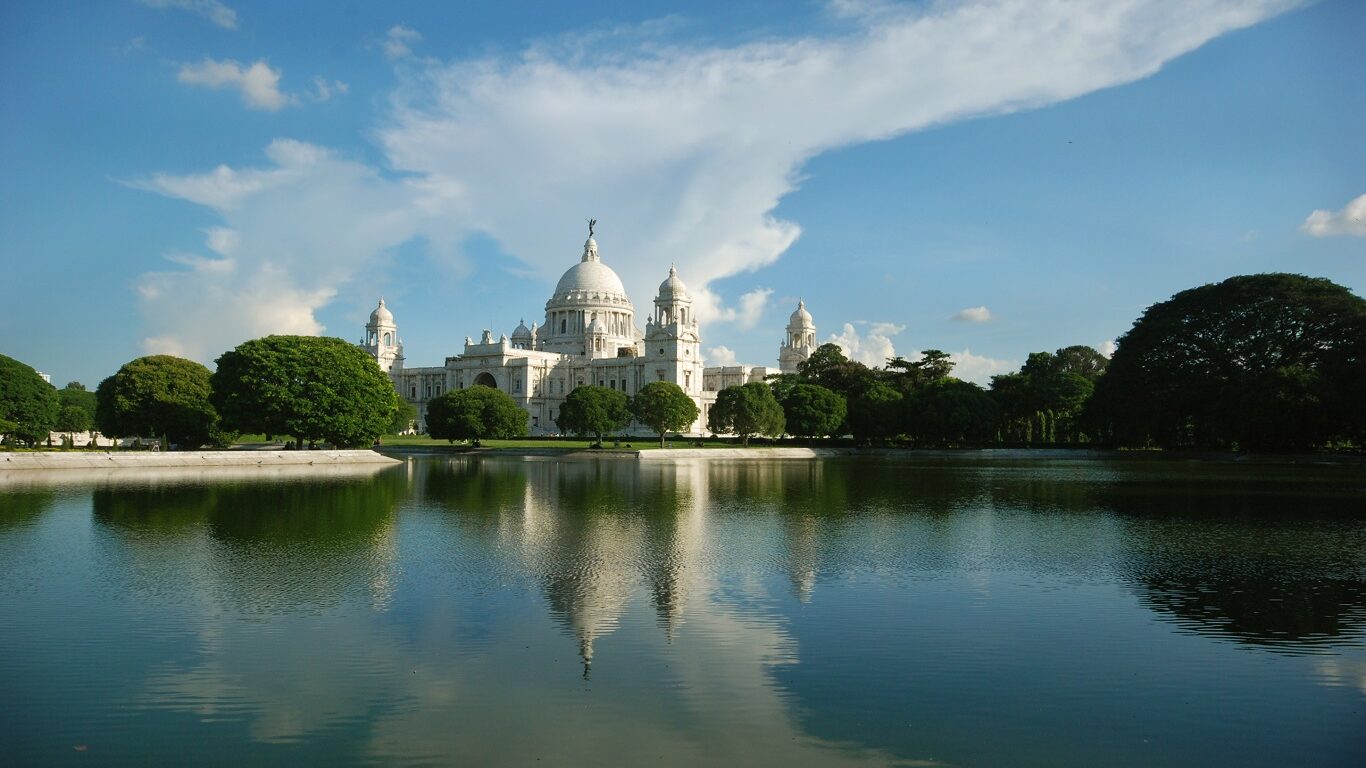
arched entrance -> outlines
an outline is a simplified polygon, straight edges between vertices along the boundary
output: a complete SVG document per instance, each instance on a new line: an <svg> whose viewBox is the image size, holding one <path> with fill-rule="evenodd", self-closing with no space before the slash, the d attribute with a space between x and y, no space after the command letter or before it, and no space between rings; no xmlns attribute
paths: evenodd
<svg viewBox="0 0 1366 768"><path fill-rule="evenodd" d="M485 386L497 389L497 383L493 376L487 372L482 372L475 378L474 383L475 386Z"/></svg>

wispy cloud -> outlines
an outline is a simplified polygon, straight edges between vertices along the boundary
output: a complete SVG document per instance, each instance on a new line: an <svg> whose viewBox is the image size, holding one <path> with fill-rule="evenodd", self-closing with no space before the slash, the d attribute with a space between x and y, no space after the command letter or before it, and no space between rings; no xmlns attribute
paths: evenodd
<svg viewBox="0 0 1366 768"><path fill-rule="evenodd" d="M289 103L290 99L282 93L279 86L281 71L270 67L264 60L259 60L248 66L234 60L215 60L206 58L198 64L184 64L179 68L178 76L179 82L216 89L234 89L239 91L245 104L250 108L273 111L281 109Z"/></svg>
<svg viewBox="0 0 1366 768"><path fill-rule="evenodd" d="M159 9L175 9L184 10L196 14L225 29L237 29L237 17L235 11L218 0L136 0L141 4L147 7Z"/></svg>
<svg viewBox="0 0 1366 768"><path fill-rule="evenodd" d="M381 43L382 48L386 56L391 59L398 59L407 57L412 54L412 46L422 40L422 35L415 30L398 23L389 29Z"/></svg>
<svg viewBox="0 0 1366 768"><path fill-rule="evenodd" d="M338 80L330 81L320 76L313 77L314 92L310 95L314 101L323 102L346 94L349 90L349 84Z"/></svg>
<svg viewBox="0 0 1366 768"><path fill-rule="evenodd" d="M1354 199L1337 212L1323 209L1313 211L1301 226L1301 231L1313 237L1324 237L1338 235L1366 236L1366 193Z"/></svg>
<svg viewBox="0 0 1366 768"><path fill-rule="evenodd" d="M696 297L699 319L751 328L766 308L770 289L758 288L731 299L714 286L718 280L772 265L800 235L799 224L775 216L779 200L796 188L804 162L826 151L960 120L1040 107L1147 76L1169 61L1228 31L1248 26L1296 4L1290 0L1100 0L1071 3L987 0L981 2L902 5L848 4L835 33L727 46L670 44L648 29L615 31L612 46L586 46L572 34L510 55L445 63L423 60L400 72L400 82L377 134L388 165L381 171L296 142L272 144L272 153L324 153L323 160L305 168L277 159L264 168L219 167L205 174L153 176L137 185L210 206L240 235L238 274L269 263L285 285L298 285L302 311L310 314L349 271L325 269L323 258L301 256L302 246L337 240L348 264L366 247L371 257L418 233L454 259L462 239L478 232L495 240L501 250L549 278L569 266L583 216L598 216L603 259L621 274L632 296L648 297L674 261ZM279 110L289 99L269 65L208 61L182 69L182 80L212 87L237 88L252 107ZM224 302L220 325L245 328L252 308ZM392 52L408 56L417 33L399 24L385 37L403 45ZM300 248L290 259L264 255L280 248L281 239ZM879 365L885 351L868 337L861 345ZM190 280L183 293L211 287Z"/></svg>
<svg viewBox="0 0 1366 768"><path fill-rule="evenodd" d="M994 318L986 306L978 306L960 310L951 316L951 320L959 322L978 323L983 323L988 322Z"/></svg>
<svg viewBox="0 0 1366 768"><path fill-rule="evenodd" d="M550 275L564 268L565 233L586 215L600 216L603 251L631 255L612 263L632 291L648 291L671 262L687 266L689 283L702 292L715 280L772 265L798 237L799 225L773 215L779 201L797 186L803 163L829 149L891 137L951 121L1042 106L1147 76L1170 60L1229 30L1249 25L1293 4L1287 0L1228 0L1041 3L1030 0L900 5L847 4L848 20L831 36L757 42L731 47L672 45L642 33L639 42L617 33L611 46L584 46L577 36L536 45L518 55L430 65L407 74L379 136L391 164L451 190L452 213L493 236L505 250ZM720 301L701 304L698 317L709 322L727 317Z"/></svg>
<svg viewBox="0 0 1366 768"><path fill-rule="evenodd" d="M416 238L443 244L459 239L442 218L428 214L421 190L316 146L297 141L277 140L268 147L264 167L236 169L224 165L208 173L187 175L159 174L129 185L209 207L218 213L223 223L206 230L205 248L214 255L203 259L180 253L171 261L185 268L143 274L139 283L140 306L147 332L144 349L170 352L206 361L246 339L271 333L317 334L325 330L315 313L334 298L338 290L380 255ZM449 263L453 255L438 254Z"/></svg>

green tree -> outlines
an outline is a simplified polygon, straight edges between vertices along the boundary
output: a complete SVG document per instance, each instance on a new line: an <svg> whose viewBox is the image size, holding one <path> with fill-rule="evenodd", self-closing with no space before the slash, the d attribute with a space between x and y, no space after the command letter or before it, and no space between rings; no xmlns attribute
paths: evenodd
<svg viewBox="0 0 1366 768"><path fill-rule="evenodd" d="M847 399L863 392L877 380L877 374L867 366L858 362L849 360L838 345L833 343L821 344L805 361L798 364L798 375L808 383L816 384L842 395Z"/></svg>
<svg viewBox="0 0 1366 768"><path fill-rule="evenodd" d="M58 419L55 425L56 430L68 433L74 445L74 433L89 431L93 425L93 417L82 407L71 405L64 405L60 407Z"/></svg>
<svg viewBox="0 0 1366 768"><path fill-rule="evenodd" d="M645 385L630 402L630 410L635 419L659 435L661 448L665 443L665 436L668 432L686 430L696 421L699 411L695 401L677 385L671 382L657 381Z"/></svg>
<svg viewBox="0 0 1366 768"><path fill-rule="evenodd" d="M783 410L767 384L760 382L753 382L742 385L728 387L720 392L708 416L708 429L717 434L737 434L741 439L743 445L747 446L750 438L756 434L776 437L782 434L786 428Z"/></svg>
<svg viewBox="0 0 1366 768"><path fill-rule="evenodd" d="M576 388L567 396L555 421L560 430L582 436L591 434L600 447L604 434L624 428L629 424L631 416L626 395L617 389L593 385L584 385Z"/></svg>
<svg viewBox="0 0 1366 768"><path fill-rule="evenodd" d="M1055 367L1057 371L1079 375L1095 383L1108 367L1109 360L1093 347L1082 345L1074 345L1057 350L1055 354Z"/></svg>
<svg viewBox="0 0 1366 768"><path fill-rule="evenodd" d="M87 391L85 387L79 382L70 382L62 389L57 391L58 396L62 407L76 407L85 411L88 415L90 422L94 422L96 410L96 397L94 392Z"/></svg>
<svg viewBox="0 0 1366 768"><path fill-rule="evenodd" d="M400 400L389 428L389 433L394 434L400 434L412 428L416 421L418 414L416 407L409 403Z"/></svg>
<svg viewBox="0 0 1366 768"><path fill-rule="evenodd" d="M889 439L900 433L902 394L887 384L878 381L862 394L851 399L848 404L848 421L850 430L857 440L862 441Z"/></svg>
<svg viewBox="0 0 1366 768"><path fill-rule="evenodd" d="M339 338L274 335L248 341L219 357L213 379L213 401L228 428L242 431L294 436L299 443L321 439L343 447L369 446L392 425L399 402L393 384L364 350Z"/></svg>
<svg viewBox="0 0 1366 768"><path fill-rule="evenodd" d="M1233 278L1181 292L1147 309L1118 343L1118 347L1091 400L1090 417L1120 445L1155 444L1162 447L1233 448L1260 450L1308 448L1338 439L1366 438L1361 381L1366 380L1366 300L1325 279L1289 274L1260 274Z"/></svg>
<svg viewBox="0 0 1366 768"><path fill-rule="evenodd" d="M847 402L843 396L819 385L802 383L791 387L780 402L785 419L786 431L797 437L817 437L838 434L843 427L847 413Z"/></svg>
<svg viewBox="0 0 1366 768"><path fill-rule="evenodd" d="M168 355L154 355L135 359L125 364L113 375L101 382L96 391L96 425L102 433L112 436L155 436L189 449L214 441L219 417L210 401L210 373L206 367L196 362Z"/></svg>
<svg viewBox="0 0 1366 768"><path fill-rule="evenodd" d="M944 378L925 385L903 400L908 433L918 442L937 445L960 445L966 443L982 443L993 438L997 430L999 411L991 397L978 385L953 378Z"/></svg>
<svg viewBox="0 0 1366 768"><path fill-rule="evenodd" d="M886 369L888 375L898 390L905 394L948 378L951 374L954 364L949 354L937 349L922 350L922 357L915 361L909 361L898 356L888 361Z"/></svg>
<svg viewBox="0 0 1366 768"><path fill-rule="evenodd" d="M435 398L427 405L427 433L433 437L446 439L451 442L458 440L470 440L477 447L482 439L495 439L516 437L526 434L529 415L511 396L493 387L475 386L465 389L451 390Z"/></svg>
<svg viewBox="0 0 1366 768"><path fill-rule="evenodd" d="M59 412L59 399L52 385L43 380L31 366L0 354L0 421L6 422L6 426L0 427L4 432L31 446L48 439L56 423Z"/></svg>

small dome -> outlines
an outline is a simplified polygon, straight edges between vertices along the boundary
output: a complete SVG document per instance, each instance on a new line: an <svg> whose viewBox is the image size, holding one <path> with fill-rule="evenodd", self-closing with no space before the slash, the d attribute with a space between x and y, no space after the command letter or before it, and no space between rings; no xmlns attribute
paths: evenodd
<svg viewBox="0 0 1366 768"><path fill-rule="evenodd" d="M791 314L789 323L789 327L814 328L814 324L812 316L805 308L804 301L799 299L798 309Z"/></svg>
<svg viewBox="0 0 1366 768"><path fill-rule="evenodd" d="M687 289L683 282L678 278L676 268L671 265L668 278L660 284L659 291L660 298L687 298Z"/></svg>
<svg viewBox="0 0 1366 768"><path fill-rule="evenodd" d="M370 313L370 323L374 325L393 325L394 321L393 315L387 308L384 299L380 298L377 308Z"/></svg>
<svg viewBox="0 0 1366 768"><path fill-rule="evenodd" d="M590 324L588 331L591 334L605 334L607 330L605 325L600 317L595 317Z"/></svg>
<svg viewBox="0 0 1366 768"><path fill-rule="evenodd" d="M532 331L525 325L524 320L520 320L519 324L512 334L512 340L520 340L524 339L529 340L532 338Z"/></svg>

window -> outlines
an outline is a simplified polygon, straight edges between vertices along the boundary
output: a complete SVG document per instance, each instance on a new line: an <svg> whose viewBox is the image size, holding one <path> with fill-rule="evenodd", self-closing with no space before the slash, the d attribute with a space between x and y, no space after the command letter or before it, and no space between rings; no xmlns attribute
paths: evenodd
<svg viewBox="0 0 1366 768"><path fill-rule="evenodd" d="M414 383L411 387L411 395L410 399L415 400L417 399L417 387Z"/></svg>
<svg viewBox="0 0 1366 768"><path fill-rule="evenodd" d="M561 320L560 333L563 334L567 332L567 319L562 318Z"/></svg>
<svg viewBox="0 0 1366 768"><path fill-rule="evenodd" d="M616 379L611 379L610 382L610 388L616 389L617 388L617 384Z"/></svg>
<svg viewBox="0 0 1366 768"><path fill-rule="evenodd" d="M538 416L534 416L532 417L533 427L539 427L539 418Z"/></svg>
<svg viewBox="0 0 1366 768"><path fill-rule="evenodd" d="M514 379L514 392L521 392L521 380L519 376Z"/></svg>
<svg viewBox="0 0 1366 768"><path fill-rule="evenodd" d="M386 332L383 336L383 345L387 347L388 346L392 346L392 333Z"/></svg>

